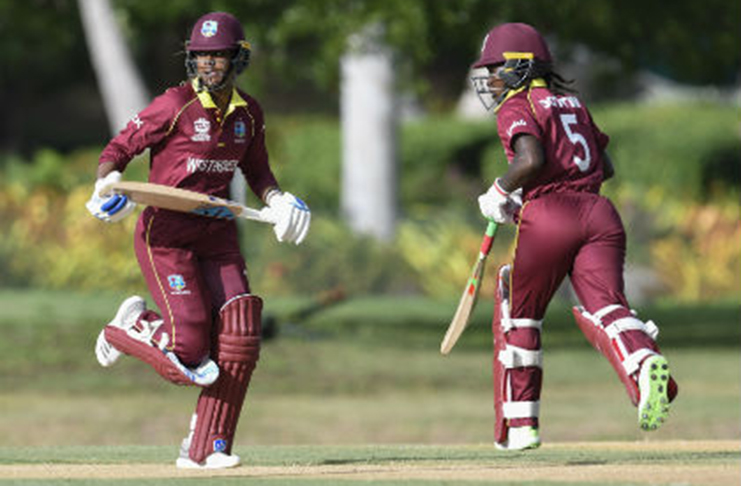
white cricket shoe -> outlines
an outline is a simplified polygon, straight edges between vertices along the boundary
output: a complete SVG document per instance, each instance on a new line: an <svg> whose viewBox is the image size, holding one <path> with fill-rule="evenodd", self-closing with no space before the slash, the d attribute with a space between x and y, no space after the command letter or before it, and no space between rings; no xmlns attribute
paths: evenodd
<svg viewBox="0 0 741 486"><path fill-rule="evenodd" d="M132 328L136 323L138 318L146 309L146 304L143 298L139 296L132 296L125 300L119 308L113 320L108 324L125 330ZM112 366L120 357L122 353L110 344L105 337L105 327L99 334L96 342L95 351L96 357L101 366L106 367Z"/></svg>
<svg viewBox="0 0 741 486"><path fill-rule="evenodd" d="M538 448L541 444L539 433L537 428L530 426L523 426L521 427L510 427L508 433L506 441L502 443L495 443L496 449L503 450L515 451Z"/></svg>
<svg viewBox="0 0 741 486"><path fill-rule="evenodd" d="M216 452L208 456L202 464L197 463L189 457L189 450L194 433L197 421L197 414L193 414L191 419L189 435L182 440L178 459L176 461L176 467L183 469L219 469L235 467L240 465L240 457L234 454L230 455L220 452Z"/></svg>
<svg viewBox="0 0 741 486"><path fill-rule="evenodd" d="M176 467L182 469L222 469L235 467L239 466L241 462L239 456L233 454L229 455L221 452L215 452L208 456L203 463L197 463L188 457L179 457L176 462Z"/></svg>
<svg viewBox="0 0 741 486"><path fill-rule="evenodd" d="M638 380L640 395L640 399L638 407L638 417L639 427L645 431L652 431L657 429L665 422L669 412L668 386L670 374L669 366L666 358L660 355L655 355L646 359L641 366Z"/></svg>

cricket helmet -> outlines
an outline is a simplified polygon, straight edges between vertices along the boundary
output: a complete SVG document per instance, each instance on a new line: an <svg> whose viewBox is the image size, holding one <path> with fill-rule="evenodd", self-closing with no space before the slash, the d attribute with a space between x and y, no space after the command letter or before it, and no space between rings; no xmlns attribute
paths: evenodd
<svg viewBox="0 0 741 486"><path fill-rule="evenodd" d="M506 97L509 91L525 86L530 80L544 76L552 71L552 57L547 44L539 32L530 25L522 23L506 23L497 26L490 30L484 39L479 59L472 65L473 69L503 66L497 73L504 82L507 89L497 98L494 104L486 102L482 95L491 94L488 85L488 76L476 76L472 77L475 89L487 109L500 104Z"/></svg>
<svg viewBox="0 0 741 486"><path fill-rule="evenodd" d="M237 75L246 69L250 60L251 46L245 39L243 28L237 18L227 12L211 12L200 17L192 28L190 38L186 43L186 67L189 77L195 77L197 73L195 58L195 52L201 52L222 51L226 50L235 52L231 58L230 69Z"/></svg>

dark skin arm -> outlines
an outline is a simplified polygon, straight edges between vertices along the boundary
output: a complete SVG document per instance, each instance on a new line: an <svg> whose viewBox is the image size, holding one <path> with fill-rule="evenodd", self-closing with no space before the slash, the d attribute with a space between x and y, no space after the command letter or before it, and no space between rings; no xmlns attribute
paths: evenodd
<svg viewBox="0 0 741 486"><path fill-rule="evenodd" d="M545 164L545 158L543 149L539 140L535 136L523 134L516 137L513 146L515 154L509 166L507 171L499 180L500 187L507 192L511 192L525 185L535 179L535 178Z"/></svg>
<svg viewBox="0 0 741 486"><path fill-rule="evenodd" d="M524 134L516 137L514 141L514 149L515 153L512 162L509 166L507 171L499 180L500 187L506 191L511 192L526 185L534 179L543 167L545 163L545 159L543 149L539 140L533 136ZM608 154L604 152L602 153L603 167L603 180L607 180L614 176L614 167Z"/></svg>

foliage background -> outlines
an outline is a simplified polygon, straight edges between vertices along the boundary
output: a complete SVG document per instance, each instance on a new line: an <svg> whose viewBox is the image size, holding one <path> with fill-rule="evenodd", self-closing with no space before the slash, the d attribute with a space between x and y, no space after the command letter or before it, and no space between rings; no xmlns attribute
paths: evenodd
<svg viewBox="0 0 741 486"><path fill-rule="evenodd" d="M269 142L278 179L291 181L291 190L305 195L315 214L311 236L300 248L276 244L269 227L245 222L242 227L243 244L255 292L267 295L300 295L341 287L351 295L374 294L424 295L444 299L458 294L475 258L484 226L476 211L475 197L484 189L485 182L503 169L501 148L492 135L492 121L471 122L440 116L405 123L402 133L401 190L402 219L396 239L388 245L351 233L337 217L340 139L338 121L327 117L292 117L277 117ZM629 235L629 263L650 269L659 279L650 297L695 301L732 298L741 292L741 226L739 222L739 139L734 130L741 120L736 108L708 105L629 106L623 103L597 106L595 118L612 138L611 146L618 176L604 187L621 209ZM7 160L0 173L0 230L5 236L0 244L0 271L5 285L61 289L144 291L130 243L135 217L116 225L105 225L88 216L83 204L89 196L89 174L98 154L94 148L63 155L50 150L39 150L30 162L20 159ZM501 231L488 266L492 267L507 261L512 249L513 231ZM143 156L126 176L145 179L147 160ZM484 293L490 294L494 279L486 279Z"/></svg>
<svg viewBox="0 0 741 486"><path fill-rule="evenodd" d="M207 10L230 10L242 20L254 50L252 64L239 83L259 98L266 109L272 164L279 177L292 191L306 197L316 215L311 237L300 249L277 246L268 228L248 223L243 229L244 248L255 287L268 294L286 295L342 286L354 294L421 294L436 298L457 294L468 273L483 230L474 199L503 168L502 152L494 133L493 120L469 121L457 118L454 109L466 82L466 73L487 29L498 21L525 21L535 24L548 37L560 66L577 78L576 87L590 105L599 124L613 138L610 147L619 175L604 190L619 205L629 232L629 262L656 275L650 297L698 300L737 297L739 289L739 209L741 122L737 105L724 105L720 96L660 104L640 103L641 76L649 72L686 85L721 90L737 86L741 53L741 4L722 0L665 2L629 0L622 2L463 0L457 2L338 0L175 0L167 2L113 0L115 11L152 95L183 79L182 48L193 20ZM117 226L101 226L83 212L97 155L109 137L79 18L78 3L73 0L34 0L0 3L0 98L6 114L0 123L0 286L142 290L130 245L133 218ZM386 40L396 51L400 93L412 101L423 116L405 121L400 138L400 225L396 240L387 246L350 233L338 215L341 135L338 126L339 59L351 34L373 22L385 26ZM502 231L489 266L508 260L513 234ZM127 172L129 179L145 178L146 155Z"/></svg>

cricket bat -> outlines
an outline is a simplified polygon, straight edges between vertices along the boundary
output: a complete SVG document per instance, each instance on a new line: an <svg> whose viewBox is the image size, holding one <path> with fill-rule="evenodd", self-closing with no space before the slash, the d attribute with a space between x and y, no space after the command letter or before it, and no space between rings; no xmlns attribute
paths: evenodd
<svg viewBox="0 0 741 486"><path fill-rule="evenodd" d="M440 349L441 354L448 355L460 337L467 326L476 304L482 280L483 280L486 260L490 252L498 226L497 222L489 221L481 246L478 258L475 264L471 275L467 282L466 286L455 313L441 344Z"/></svg>
<svg viewBox="0 0 741 486"><path fill-rule="evenodd" d="M116 193L126 195L133 201L137 203L180 212L192 213L205 216L230 219L238 217L261 222L274 223L265 209L259 210L244 206L236 202L188 190L153 183L130 181L123 181L107 185L100 190L100 195L104 196Z"/></svg>

